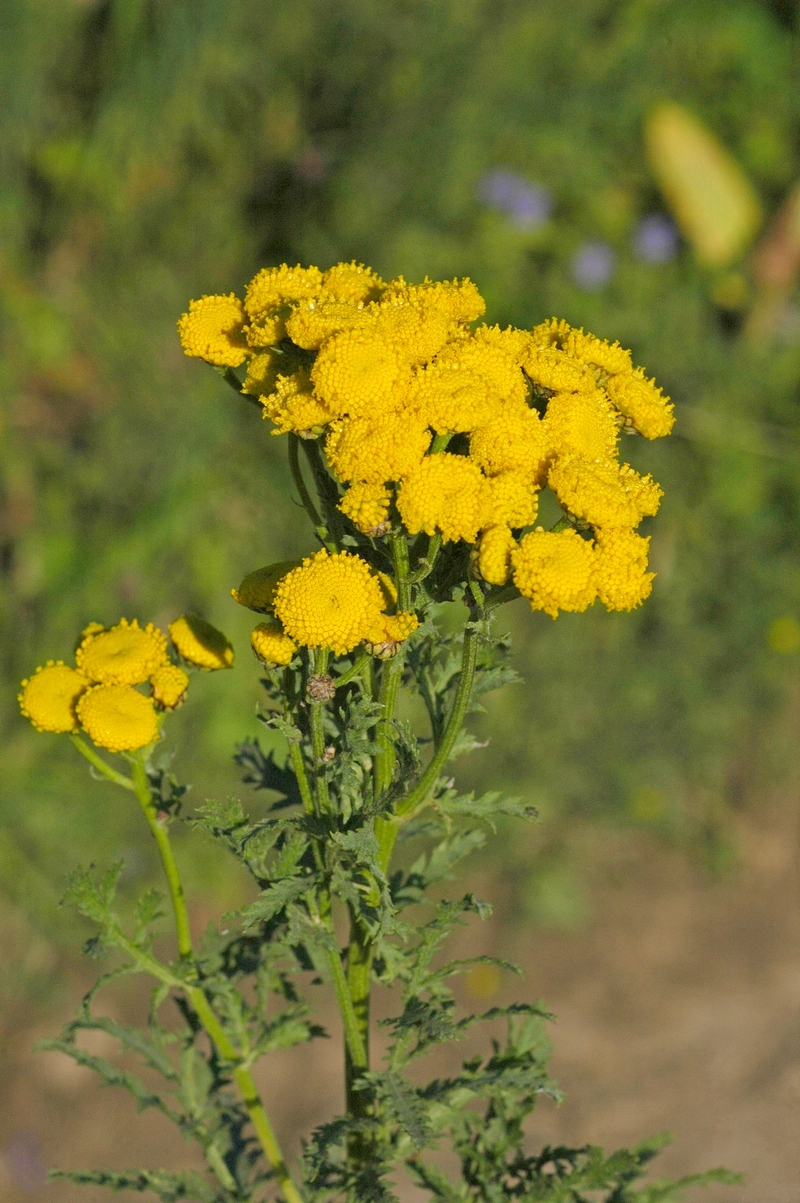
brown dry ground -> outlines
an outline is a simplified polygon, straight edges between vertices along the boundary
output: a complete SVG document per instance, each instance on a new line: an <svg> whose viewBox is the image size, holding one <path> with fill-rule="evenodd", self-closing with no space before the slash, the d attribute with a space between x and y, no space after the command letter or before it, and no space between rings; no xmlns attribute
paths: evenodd
<svg viewBox="0 0 800 1203"><path fill-rule="evenodd" d="M544 1102L533 1118L532 1135L539 1142L590 1142L613 1148L668 1129L675 1143L659 1158L660 1173L679 1174L721 1164L746 1173L745 1188L713 1187L704 1197L711 1203L795 1203L800 1197L800 928L797 809L794 800L761 805L738 821L739 868L724 880L709 878L680 855L641 835L617 835L604 840L593 874L594 918L577 933L535 930L508 914L502 876L481 883L480 895L499 901L496 921L473 924L458 936L456 956L490 951L523 964L526 978L502 987L491 1002L543 998L555 1013L553 1071L568 1096L561 1108ZM101 1089L89 1071L76 1067L60 1054L32 1054L35 1039L56 1031L77 1000L86 981L73 975L49 1014L28 1021L21 1011L6 1016L6 1061L0 1079L0 1203L74 1203L101 1199L100 1190L44 1183L44 1166L82 1167L147 1165L177 1168L194 1164L193 1152L152 1111L137 1117L131 1101L119 1092ZM341 1106L339 1068L333 1040L275 1056L269 1081L261 1074L267 1103L287 1144L296 1150L298 1135ZM465 1044L428 1067L437 1074L479 1046ZM131 1003L117 996L120 1018L135 1019ZM410 1200L416 1193L401 1184L401 1195Z"/></svg>

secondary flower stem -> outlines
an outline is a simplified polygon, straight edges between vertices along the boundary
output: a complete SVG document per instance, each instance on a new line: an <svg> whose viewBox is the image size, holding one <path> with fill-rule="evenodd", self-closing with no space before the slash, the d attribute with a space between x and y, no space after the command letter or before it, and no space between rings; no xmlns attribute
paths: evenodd
<svg viewBox="0 0 800 1203"><path fill-rule="evenodd" d="M467 712L474 679L479 638L477 629L471 625L465 629L462 655L462 665L455 699L442 737L429 764L414 788L398 805L395 812L397 819L412 814L426 801L451 753ZM379 859L383 868L387 869L399 828L397 822L383 821L378 834L380 849Z"/></svg>
<svg viewBox="0 0 800 1203"><path fill-rule="evenodd" d="M316 532L322 538L327 535L327 531L308 491L303 477L299 459L299 437L295 434L290 432L288 445L289 465L293 481L300 497L301 502L309 516Z"/></svg>
<svg viewBox="0 0 800 1203"><path fill-rule="evenodd" d="M70 737L72 743L97 771L113 783L129 790L134 790L134 784L130 778L114 769L91 747L84 742L79 735L72 733Z"/></svg>
<svg viewBox="0 0 800 1203"><path fill-rule="evenodd" d="M158 847L167 881L173 908L178 946L181 958L189 961L193 956L193 948L188 913L181 879L166 826L159 821L158 814L149 785L143 755L139 753L131 756L133 788Z"/></svg>
<svg viewBox="0 0 800 1203"><path fill-rule="evenodd" d="M382 708L376 732L376 740L380 750L375 756L374 767L374 795L376 800L391 784L395 763L395 751L391 731L397 696L403 673L403 653L401 648L393 660L384 665L378 700ZM407 538L402 531L394 531L391 536L391 547L398 593L398 609L404 611L410 609L411 599L410 575Z"/></svg>
<svg viewBox="0 0 800 1203"><path fill-rule="evenodd" d="M160 974L156 974L185 992L203 1027L224 1059L232 1063L232 1075L239 1089L260 1144L289 1203L304 1203L290 1175L281 1150L263 1106L251 1070L239 1064L240 1054L226 1033L201 987L176 979L171 973L167 980ZM172 901L179 949L182 960L191 961L194 953L183 887L167 829L160 823L147 778L144 756L140 753L132 756L132 785L158 846Z"/></svg>
<svg viewBox="0 0 800 1203"><path fill-rule="evenodd" d="M334 679L334 683L337 688L346 684L361 674L371 659L370 654L365 652L359 657L355 661L351 667L339 676Z"/></svg>

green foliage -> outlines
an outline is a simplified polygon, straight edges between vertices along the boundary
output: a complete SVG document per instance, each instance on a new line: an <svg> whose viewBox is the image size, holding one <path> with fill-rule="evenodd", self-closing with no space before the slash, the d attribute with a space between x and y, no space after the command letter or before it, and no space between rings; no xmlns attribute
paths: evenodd
<svg viewBox="0 0 800 1203"><path fill-rule="evenodd" d="M286 670L266 673L263 723L282 732L289 757L284 766L253 739L239 744L235 756L244 784L273 795L262 818L252 819L238 798L206 803L184 821L235 857L255 882L257 896L209 927L197 952L190 945L169 965L154 954L154 937L164 914L160 893L144 891L127 923L115 908L121 861L98 875L92 868L73 872L64 898L97 928L86 951L115 960L58 1039L44 1040L41 1049L62 1052L133 1097L138 1110L155 1109L202 1149L207 1175L146 1170L70 1172L71 1181L153 1193L163 1200L252 1200L276 1196L292 1203L392 1203L394 1178L401 1167L435 1200L512 1200L626 1203L678 1199L687 1186L735 1178L720 1172L635 1189L658 1142L611 1154L589 1147L528 1151L524 1123L541 1098L562 1098L548 1071L547 1011L541 1003L519 1003L461 1015L451 981L480 962L518 973L514 966L490 957L447 960L443 948L455 928L492 911L471 893L444 899L437 892L469 855L481 847L498 814L532 819L532 807L496 793L459 795L449 779L421 766L447 767L448 756L474 747L470 736L455 742L453 728L493 690L515 678L508 667L509 640L491 636L492 613L475 580L463 592L469 610L461 633L440 634L441 606L430 600L452 569L444 555L411 602L422 610L422 625L389 661L343 658L328 705L314 699L308 684L320 682L318 653L302 648ZM261 1107L251 1070L262 1057L328 1035L313 1019L312 989L323 979L331 982L342 1014L346 1047L346 1112L320 1126L303 1145L301 1184L296 1186ZM185 789L165 769L134 755L133 787L147 817L165 832L178 821ZM93 997L112 980L142 972L156 981L146 1026L138 1028L93 1013ZM456 1042L481 1024L505 1025L505 1039L493 1038L489 1054L469 1057L455 1074L420 1084L417 1062L442 1045ZM373 984L392 990L398 1012L382 1022L388 1037L384 1066L370 1068L369 998ZM163 1083L157 1090L135 1072L80 1046L82 1032L104 1031ZM391 682L401 680L424 695L429 719L422 731L393 719ZM178 930L185 905L179 879L162 841L161 848ZM409 571L393 534L398 588L414 588L415 559ZM390 854L400 831L404 845L423 849L392 871ZM453 1179L425 1151L450 1149L461 1170ZM349 919L349 940L341 947L335 919ZM393 766L383 789L385 757Z"/></svg>

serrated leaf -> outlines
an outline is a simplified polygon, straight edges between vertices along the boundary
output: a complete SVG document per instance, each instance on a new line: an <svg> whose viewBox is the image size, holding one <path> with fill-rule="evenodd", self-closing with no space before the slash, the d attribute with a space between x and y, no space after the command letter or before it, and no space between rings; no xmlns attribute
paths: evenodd
<svg viewBox="0 0 800 1203"><path fill-rule="evenodd" d="M265 753L261 749L258 739L244 741L236 745L236 752L233 758L238 765L245 770L242 779L244 784L252 785L255 790L272 790L282 795L286 805L302 803L296 777L289 767L282 767L276 763L272 749Z"/></svg>
<svg viewBox="0 0 800 1203"><path fill-rule="evenodd" d="M409 1136L417 1149L422 1149L426 1145L430 1131L427 1113L427 1106L414 1087L398 1073L390 1070L380 1074L367 1075L373 1085L376 1097L387 1117L399 1125Z"/></svg>
<svg viewBox="0 0 800 1203"><path fill-rule="evenodd" d="M294 877L284 879L271 885L261 893L257 899L239 912L245 932L258 924L270 920L297 898L312 887L314 878L308 877Z"/></svg>
<svg viewBox="0 0 800 1203"><path fill-rule="evenodd" d="M194 1171L173 1174L163 1170L132 1169L123 1171L110 1170L62 1171L51 1171L49 1178L56 1180L68 1180L77 1184L105 1186L115 1192L128 1190L140 1192L151 1191L165 1203L177 1203L184 1199L192 1199L202 1203L224 1203L226 1197Z"/></svg>

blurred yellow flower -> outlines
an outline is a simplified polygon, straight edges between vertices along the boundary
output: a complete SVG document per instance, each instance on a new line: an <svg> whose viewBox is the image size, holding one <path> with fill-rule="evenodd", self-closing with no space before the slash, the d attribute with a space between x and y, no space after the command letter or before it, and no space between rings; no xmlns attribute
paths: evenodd
<svg viewBox="0 0 800 1203"><path fill-rule="evenodd" d="M76 651L76 662L79 669L94 682L135 685L146 681L158 667L168 663L167 640L163 632L150 623L142 630L135 619L130 623L124 618L112 628L95 633L91 632L83 639Z"/></svg>
<svg viewBox="0 0 800 1203"><path fill-rule="evenodd" d="M275 591L279 582L286 573L299 565L300 561L293 560L277 562L253 571L245 576L237 589L231 589L231 595L237 603L257 612L270 613L272 609Z"/></svg>
<svg viewBox="0 0 800 1203"><path fill-rule="evenodd" d="M234 659L234 649L224 634L205 620L195 614L185 614L170 624L168 628L169 634L176 649L183 659L192 665L207 670L225 669L232 666Z"/></svg>
<svg viewBox="0 0 800 1203"><path fill-rule="evenodd" d="M21 712L38 731L58 733L74 732L78 729L75 707L80 696L90 685L88 678L78 671L60 662L48 661L46 665L38 667L32 677L21 682L22 689L18 697Z"/></svg>
<svg viewBox="0 0 800 1203"><path fill-rule="evenodd" d="M76 708L81 725L95 744L113 752L135 751L152 743L158 738L158 723L153 701L128 684L99 684L88 689L79 699Z"/></svg>
<svg viewBox="0 0 800 1203"><path fill-rule="evenodd" d="M655 574L647 571L650 539L640 536L630 529L604 529L596 531L596 543L597 551L595 575L599 600L610 610L631 610L638 606L650 595Z"/></svg>
<svg viewBox="0 0 800 1203"><path fill-rule="evenodd" d="M156 702L165 709L175 709L181 705L185 699L189 684L189 677L181 668L175 665L170 664L158 669L150 679L150 683L153 697Z"/></svg>

